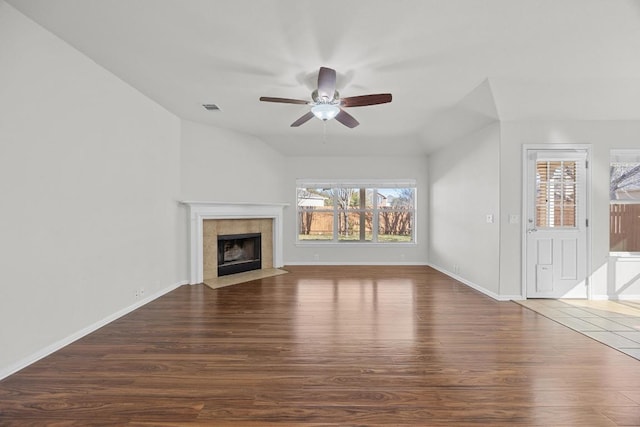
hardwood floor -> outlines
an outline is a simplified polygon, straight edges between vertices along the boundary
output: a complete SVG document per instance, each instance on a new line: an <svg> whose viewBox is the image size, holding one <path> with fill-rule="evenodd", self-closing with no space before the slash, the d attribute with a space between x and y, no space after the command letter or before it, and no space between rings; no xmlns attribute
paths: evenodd
<svg viewBox="0 0 640 427"><path fill-rule="evenodd" d="M403 425L490 425L591 426L640 425L640 362L512 302L497 302L427 267L286 267L291 273L215 290L202 285L182 287L0 382L0 425L176 425L195 424L220 426Z"/></svg>

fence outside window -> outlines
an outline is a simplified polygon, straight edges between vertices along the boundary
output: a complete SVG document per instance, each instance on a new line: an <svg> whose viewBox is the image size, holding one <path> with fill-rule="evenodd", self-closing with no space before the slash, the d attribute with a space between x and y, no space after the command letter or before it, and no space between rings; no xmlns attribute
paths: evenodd
<svg viewBox="0 0 640 427"><path fill-rule="evenodd" d="M362 242L385 243L415 243L416 188L391 184L383 185L365 185L353 183L334 184L330 186L314 185L300 186L300 182L297 191L298 243L327 242Z"/></svg>
<svg viewBox="0 0 640 427"><path fill-rule="evenodd" d="M640 253L640 150L613 150L611 154L610 169L610 252L629 252Z"/></svg>

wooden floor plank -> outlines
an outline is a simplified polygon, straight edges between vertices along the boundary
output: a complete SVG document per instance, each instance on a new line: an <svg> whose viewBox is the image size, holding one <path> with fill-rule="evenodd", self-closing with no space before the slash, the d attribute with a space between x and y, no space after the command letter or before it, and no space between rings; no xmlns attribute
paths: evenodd
<svg viewBox="0 0 640 427"><path fill-rule="evenodd" d="M640 425L640 362L512 302L497 302L428 267L295 267L287 268L291 273L214 290L202 285L183 286L0 382L0 425L175 425L266 426L375 425L476 425L581 425L595 426Z"/></svg>

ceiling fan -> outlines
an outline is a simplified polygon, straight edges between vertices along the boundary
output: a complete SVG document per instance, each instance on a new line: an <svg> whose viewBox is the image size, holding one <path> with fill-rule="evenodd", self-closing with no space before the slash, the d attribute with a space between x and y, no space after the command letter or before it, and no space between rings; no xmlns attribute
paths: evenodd
<svg viewBox="0 0 640 427"><path fill-rule="evenodd" d="M313 118L314 116L324 121L330 120L334 118L341 123L349 128L353 128L359 125L359 122L351 115L344 110L343 108L364 106L388 103L392 101L392 95L388 93L384 94L376 94L357 96L344 98L340 98L338 92L335 88L336 84L336 70L325 67L320 67L318 77L318 88L311 93L312 101L285 98L269 97L260 97L260 101L293 104L305 104L311 106L311 110L291 124L291 127L298 127Z"/></svg>

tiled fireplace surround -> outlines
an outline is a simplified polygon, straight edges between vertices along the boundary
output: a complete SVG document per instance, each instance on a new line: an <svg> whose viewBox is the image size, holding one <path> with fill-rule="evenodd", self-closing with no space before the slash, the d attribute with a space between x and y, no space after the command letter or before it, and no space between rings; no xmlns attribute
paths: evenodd
<svg viewBox="0 0 640 427"><path fill-rule="evenodd" d="M188 206L189 212L190 250L189 256L190 268L190 284L202 283L206 278L217 277L217 234L232 234L262 232L262 250L263 268L283 267L283 209L288 204L266 203L232 203L216 202L182 201L184 205Z"/></svg>

